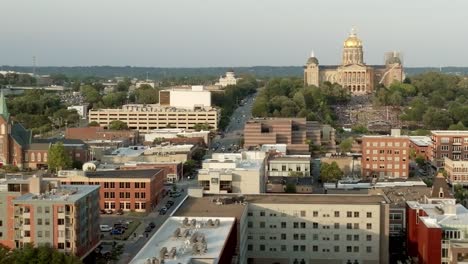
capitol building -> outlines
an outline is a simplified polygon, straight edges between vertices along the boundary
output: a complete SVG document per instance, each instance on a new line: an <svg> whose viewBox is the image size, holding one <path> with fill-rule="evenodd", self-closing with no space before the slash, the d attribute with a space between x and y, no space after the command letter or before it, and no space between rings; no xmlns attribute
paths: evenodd
<svg viewBox="0 0 468 264"><path fill-rule="evenodd" d="M383 85L387 87L395 81L402 82L405 77L402 62L398 53L392 52L385 54L385 65L367 65L364 61L363 42L358 38L354 28L344 43L343 48L341 65L320 65L318 60L312 53L304 68L304 84L308 86L312 85L317 86L324 82L337 83L346 88L350 91L352 95L363 95L372 93L379 84Z"/></svg>

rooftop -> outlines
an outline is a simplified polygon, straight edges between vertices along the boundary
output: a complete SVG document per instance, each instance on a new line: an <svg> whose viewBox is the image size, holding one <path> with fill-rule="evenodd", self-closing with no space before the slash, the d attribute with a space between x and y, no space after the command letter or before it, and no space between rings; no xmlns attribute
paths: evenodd
<svg viewBox="0 0 468 264"><path fill-rule="evenodd" d="M433 130L430 132L434 135L456 135L461 136L459 135L468 136L468 131L458 130Z"/></svg>
<svg viewBox="0 0 468 264"><path fill-rule="evenodd" d="M411 142L418 146L424 147L429 146L432 144L432 141L430 137L426 136L410 136L409 138Z"/></svg>
<svg viewBox="0 0 468 264"><path fill-rule="evenodd" d="M223 198L242 197L233 195L227 196L213 195L213 196L204 193L204 197L201 198L189 197L182 203L178 209L174 214L174 216L183 216L206 217L234 217L240 220L246 209L246 205L241 203L223 203L221 206L217 201L218 198Z"/></svg>
<svg viewBox="0 0 468 264"><path fill-rule="evenodd" d="M431 192L431 188L424 186L411 186L407 187L394 187L378 189L373 189L369 190L370 194L375 194L379 195L384 193L390 201L392 207L405 207L407 201L416 201L423 202L426 197L430 196Z"/></svg>
<svg viewBox="0 0 468 264"><path fill-rule="evenodd" d="M37 195L31 193L25 194L14 199L17 202L31 202L35 201L48 202L54 203L55 202L67 202L71 203L75 202L84 197L88 195L94 191L99 189L99 186L87 185L61 185L59 188L53 189L49 192L43 194Z"/></svg>
<svg viewBox="0 0 468 264"><path fill-rule="evenodd" d="M449 229L454 226L461 226L465 227L468 226L468 209L460 204L454 204L454 202L451 198L444 202L426 204L413 201L408 201L407 204L410 208L415 209L424 210L428 216L420 217L426 226L433 228L442 228L446 225Z"/></svg>
<svg viewBox="0 0 468 264"><path fill-rule="evenodd" d="M160 260L164 259L164 264L190 264L194 260L198 259L203 260L210 260L209 263L218 263L229 236L232 231L235 221L234 217L218 217L214 218L194 217L170 217L164 223L132 260L130 264L146 264L148 259L156 258Z"/></svg>
<svg viewBox="0 0 468 264"><path fill-rule="evenodd" d="M281 157L277 157L271 160L270 161L270 162L281 161L302 161L306 162L311 160L310 156L308 157L287 156L283 156Z"/></svg>
<svg viewBox="0 0 468 264"><path fill-rule="evenodd" d="M116 170L104 171L86 172L86 176L90 178L151 178L155 175L159 174L162 170L163 169L143 169L141 170Z"/></svg>
<svg viewBox="0 0 468 264"><path fill-rule="evenodd" d="M96 109L89 110L92 112L147 112L201 112L212 111L214 112L219 111L214 107L209 106L201 107L196 107L195 109L191 108L184 108L168 106L162 106L158 104L150 104L146 105L138 104L132 104L128 105L123 105L122 108L116 108Z"/></svg>

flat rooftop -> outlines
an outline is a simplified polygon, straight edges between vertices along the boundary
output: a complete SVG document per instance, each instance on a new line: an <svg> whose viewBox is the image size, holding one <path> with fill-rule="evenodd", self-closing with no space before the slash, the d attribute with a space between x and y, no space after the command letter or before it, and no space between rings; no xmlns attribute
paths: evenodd
<svg viewBox="0 0 468 264"><path fill-rule="evenodd" d="M235 218L231 217L221 217L211 218L202 217L170 217L164 223L132 260L130 264L146 264L148 259L156 258L161 261L161 249L167 248L166 258L164 258L164 264L189 264L198 259L203 260L209 260L209 263L218 263L226 243L235 223ZM192 249L203 242L194 242L193 237L199 237L198 241L202 240L201 235L206 243L206 252L200 254ZM209 218L214 222L219 219L219 226L215 227L208 224ZM170 251L175 248L175 258L168 257ZM175 230L180 229L180 234L175 237ZM189 221L187 226L183 222L185 218ZM195 225L190 225L191 220L195 220ZM183 235L186 231L188 233L186 237Z"/></svg>
<svg viewBox="0 0 468 264"><path fill-rule="evenodd" d="M155 175L160 173L163 169L143 169L141 170L113 170L103 171L87 172L85 173L86 177L93 178L151 178Z"/></svg>
<svg viewBox="0 0 468 264"><path fill-rule="evenodd" d="M310 157L297 157L287 156L285 157L278 157L271 160L269 161L272 162L279 161L277 162L284 161L301 161L305 162L309 161L310 163L311 159Z"/></svg>
<svg viewBox="0 0 468 264"><path fill-rule="evenodd" d="M268 194L260 194L258 195L246 195L245 198L246 202L250 203L265 204L366 204L364 205L374 204L387 203L386 198L382 195L369 195L365 194L361 195L332 194L280 194L276 195Z"/></svg>
<svg viewBox="0 0 468 264"><path fill-rule="evenodd" d="M409 138L411 142L418 146L424 147L429 146L432 144L432 141L430 137L426 136L410 136Z"/></svg>
<svg viewBox="0 0 468 264"><path fill-rule="evenodd" d="M73 203L84 197L88 195L94 191L99 189L99 186L89 185L61 185L60 187L49 192L39 195L34 194L30 193L22 195L14 199L17 202L32 202L36 201L53 203L58 202L64 202Z"/></svg>
<svg viewBox="0 0 468 264"><path fill-rule="evenodd" d="M433 130L430 132L434 135L452 135L459 136L463 135L464 136L468 136L468 131L456 130Z"/></svg>
<svg viewBox="0 0 468 264"><path fill-rule="evenodd" d="M216 203L217 198L221 198L226 196L216 195L210 195L204 194L204 197L198 198L193 197L189 197L185 200L174 214L174 216L182 216L205 217L235 217L236 219L240 219L246 210L246 204L236 203L226 204L220 205ZM233 197L232 195L227 197Z"/></svg>
<svg viewBox="0 0 468 264"><path fill-rule="evenodd" d="M117 108L95 109L91 109L90 112L103 112L120 113L118 112L125 113L140 113L163 112L217 112L218 110L217 108L209 106L190 108L186 108L167 106L162 106L158 104L151 104L147 105L123 105L122 108Z"/></svg>

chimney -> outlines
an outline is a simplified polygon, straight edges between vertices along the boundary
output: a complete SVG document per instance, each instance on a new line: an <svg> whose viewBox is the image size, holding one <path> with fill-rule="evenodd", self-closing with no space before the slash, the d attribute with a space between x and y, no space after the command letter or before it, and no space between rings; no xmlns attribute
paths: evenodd
<svg viewBox="0 0 468 264"><path fill-rule="evenodd" d="M401 135L401 130L399 129L391 129L391 136L394 137L400 137Z"/></svg>

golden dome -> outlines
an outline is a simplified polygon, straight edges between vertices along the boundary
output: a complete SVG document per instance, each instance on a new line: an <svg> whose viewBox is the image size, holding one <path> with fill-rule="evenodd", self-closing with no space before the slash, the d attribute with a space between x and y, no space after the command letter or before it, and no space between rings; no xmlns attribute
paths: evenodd
<svg viewBox="0 0 468 264"><path fill-rule="evenodd" d="M362 47L362 41L354 35L350 35L345 41L344 43L344 47L347 48L351 48Z"/></svg>

